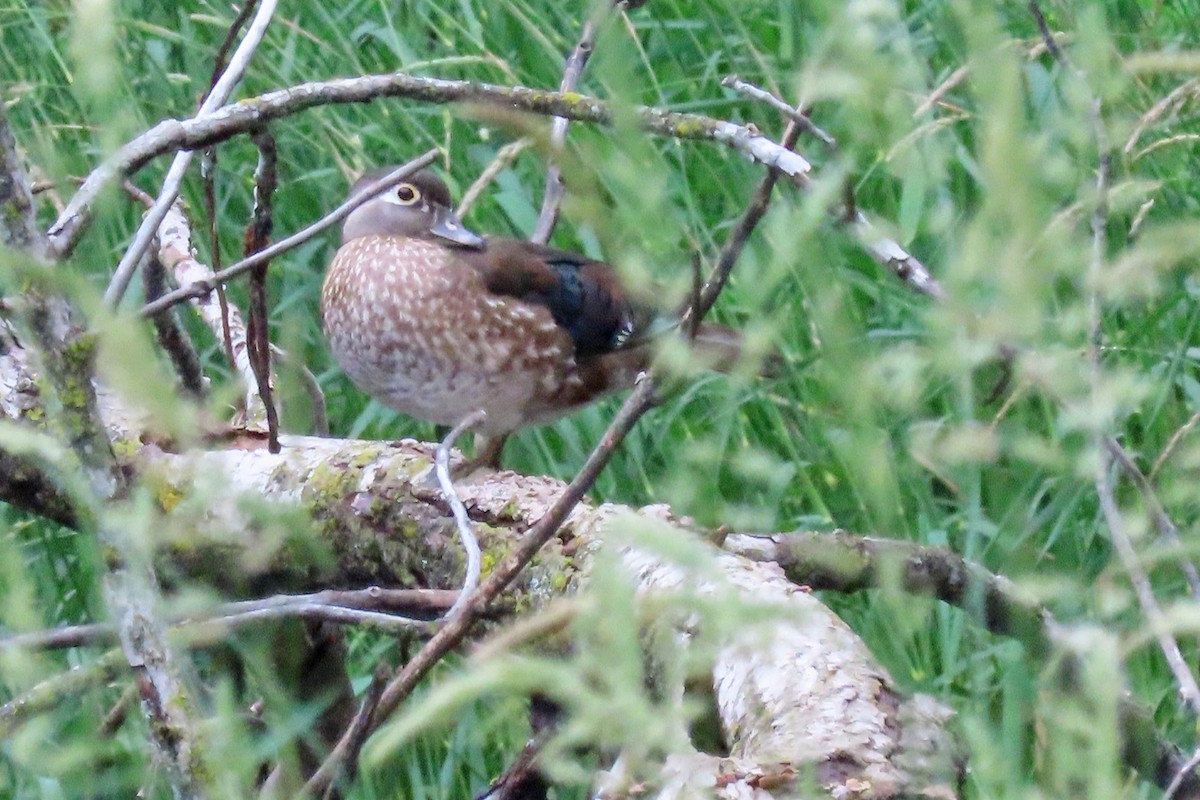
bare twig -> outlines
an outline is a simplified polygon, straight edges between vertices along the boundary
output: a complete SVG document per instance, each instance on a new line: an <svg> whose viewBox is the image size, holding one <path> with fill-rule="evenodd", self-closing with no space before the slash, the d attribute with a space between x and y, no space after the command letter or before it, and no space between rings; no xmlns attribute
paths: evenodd
<svg viewBox="0 0 1200 800"><path fill-rule="evenodd" d="M78 493L83 504L77 510L77 519L111 551L115 566L103 578L104 598L117 623L122 653L135 674L149 721L151 746L166 768L173 793L179 798L206 797L205 768L193 726L191 693L184 680L155 611L158 587L141 551L123 525L114 524L105 510L128 493L125 475L118 467L99 413L92 379L95 342L87 338L72 303L48 288L41 271L46 255L45 241L33 234L35 223L27 180L18 160L15 142L8 127L4 101L0 97L0 213L0 235L7 246L25 249L33 285L25 293L24 324L40 355L45 389L58 406L55 423L77 458L77 470L89 487L88 496Z"/></svg>
<svg viewBox="0 0 1200 800"><path fill-rule="evenodd" d="M185 150L177 153L170 167L154 206L148 211L133 240L123 256L104 295L104 301L113 308L120 302L143 255L153 239L162 221L177 197L181 183L193 156L193 151ZM272 18L278 0L263 0L251 24L221 77L212 88L198 110L196 117L202 118L221 107L240 81Z"/></svg>
<svg viewBox="0 0 1200 800"><path fill-rule="evenodd" d="M1196 412L1174 433L1156 459L1149 475L1149 481L1153 484L1162 468L1173 454L1185 436L1195 428L1200 422L1200 412Z"/></svg>
<svg viewBox="0 0 1200 800"><path fill-rule="evenodd" d="M763 102L780 112L798 125L801 131L808 133L816 138L832 151L837 151L837 142L833 137L814 123L808 115L798 108L790 105L775 94L743 80L736 75L730 75L722 80L721 85L759 101Z"/></svg>
<svg viewBox="0 0 1200 800"><path fill-rule="evenodd" d="M461 612L468 599L478 587L482 557L477 537L467 511L454 486L449 467L450 451L459 436L486 420L486 411L477 410L466 417L447 434L437 447L435 461L437 479L451 509L458 533L466 555L466 564L463 584L455 604L445 615L448 620Z"/></svg>
<svg viewBox="0 0 1200 800"><path fill-rule="evenodd" d="M532 140L528 137L522 137L501 147L493 159L464 193L456 210L456 214L461 218L465 216L486 187L494 181L497 175L509 166L516 158L522 152L532 144Z"/></svg>
<svg viewBox="0 0 1200 800"><path fill-rule="evenodd" d="M117 639L117 629L114 623L87 623L61 627L44 631L10 635L0 639L0 652L18 649L27 649L48 650L91 646L101 644L111 645Z"/></svg>
<svg viewBox="0 0 1200 800"><path fill-rule="evenodd" d="M1047 51L1055 60L1065 64L1067 63L1064 53L1059 47L1054 35L1048 24L1037 0L1030 0L1029 9L1035 20Z"/></svg>
<svg viewBox="0 0 1200 800"><path fill-rule="evenodd" d="M344 765L356 763L359 753L371 730L371 723L387 682L391 675L390 669L381 663L374 670L371 682L363 698L360 708L341 739L299 793L300 798L315 797L319 793L324 800L331 800L337 784L343 776Z"/></svg>
<svg viewBox="0 0 1200 800"><path fill-rule="evenodd" d="M693 249L691 255L691 275L692 279L691 292L687 311L691 312L681 324L681 329L688 340L694 340L699 331L701 320L697 312L701 309L704 285L704 279L700 254L697 249Z"/></svg>
<svg viewBox="0 0 1200 800"><path fill-rule="evenodd" d="M593 97L516 87L419 77L398 72L310 83L277 90L198 118L165 121L128 143L89 176L50 230L51 245L59 258L71 252L102 189L115 178L133 172L158 155L175 150L202 148L277 119L320 105L367 102L387 97L406 97L428 103L476 102L597 124L611 124L614 114L608 105ZM750 127L701 115L680 113L649 107L631 109L645 130L656 135L693 140L709 140L727 146L751 159L787 174L800 189L808 187L811 164L802 156L781 146ZM938 298L943 290L924 265L897 242L881 233L859 209L850 218L851 231L874 259L917 292Z"/></svg>
<svg viewBox="0 0 1200 800"><path fill-rule="evenodd" d="M121 727L127 718L129 710L137 696L137 690L135 686L129 686L122 693L119 699L111 708L102 721L97 731L97 735L102 738L111 738Z"/></svg>
<svg viewBox="0 0 1200 800"><path fill-rule="evenodd" d="M220 272L222 262L216 201L216 187L218 160L218 149L214 146L204 149L201 160L202 195L207 225L209 244L209 266L212 272ZM216 288L222 324L218 338L224 348L226 356L230 364L236 364L232 333L229 322L229 302L223 285ZM147 297L145 302L151 302L156 299Z"/></svg>
<svg viewBox="0 0 1200 800"><path fill-rule="evenodd" d="M203 320L219 340L228 332L229 349L232 354L231 364L242 381L245 414L244 427L249 430L262 432L265 427L265 410L249 355L245 327L240 311L232 304L223 305L210 295L195 297L193 304ZM177 284L186 288L200 283L209 284L213 277L211 269L196 258L192 247L190 222L177 202L165 217L159 231L159 255L165 267L173 273ZM149 305L163 304L169 298L179 296L179 289L152 301Z"/></svg>
<svg viewBox="0 0 1200 800"><path fill-rule="evenodd" d="M751 234L766 213L772 192L778 180L778 174L769 170L761 180L749 204L728 236L710 275L699 292L691 307L684 312L681 322L682 330L695 330L703 318L709 312L727 283L733 267L740 256ZM790 147L799 136L799 126L794 120L789 122L781 141L783 146Z"/></svg>
<svg viewBox="0 0 1200 800"><path fill-rule="evenodd" d="M1112 436L1105 438L1104 443L1110 455L1129 477L1139 491L1163 542L1178 549L1182 546L1177 527L1162 505L1150 482L1128 453ZM1200 602L1200 573L1190 559L1180 555L1180 565L1190 588L1194 599Z"/></svg>
<svg viewBox="0 0 1200 800"><path fill-rule="evenodd" d="M201 398L205 392L204 376L199 355L175 315L170 313L155 316L152 320L159 345L168 356L185 392L195 398ZM147 301L152 301L163 295L166 290L165 269L157 252L151 250L146 257L146 263L142 270L144 293Z"/></svg>
<svg viewBox="0 0 1200 800"><path fill-rule="evenodd" d="M290 618L301 618L306 620L358 625L389 635L395 636L425 627L426 622L396 615L305 600L300 596L291 597L283 596L259 601L246 601L242 604L229 604L231 611L226 616L180 623L196 630L198 639L217 638L225 635L233 628L257 622Z"/></svg>
<svg viewBox="0 0 1200 800"><path fill-rule="evenodd" d="M1158 604L1151 586L1149 577L1142 565L1124 524L1124 520L1114 498L1108 460L1102 458L1095 480L1096 489L1102 512L1108 525L1112 540L1136 593L1142 610L1176 680L1180 694L1194 714L1200 714L1200 688L1177 642L1170 632L1169 625L1161 608Z"/></svg>
<svg viewBox="0 0 1200 800"><path fill-rule="evenodd" d="M1136 594L1139 604L1176 680L1181 695L1194 714L1200 714L1200 689L1156 599L1152 585L1126 528L1124 518L1115 500L1111 468L1110 435L1097 428L1093 441L1100 454L1094 478L1095 491L1113 543ZM1107 250L1108 196L1110 187L1111 149L1103 119L1103 108L1099 97L1093 96L1089 111L1098 157L1095 186L1096 198L1090 221L1092 237L1089 264L1089 285L1093 288L1090 303L1090 332L1088 354L1091 376L1091 390L1094 396L1101 392L1101 307L1098 292ZM1053 38L1037 0L1030 0L1029 7L1045 40L1048 52L1084 82L1087 76L1073 67Z"/></svg>
<svg viewBox="0 0 1200 800"><path fill-rule="evenodd" d="M225 71L230 51L240 32L255 10L258 0L246 0L228 29L225 37L214 56L209 88L205 95L206 99Z"/></svg>
<svg viewBox="0 0 1200 800"><path fill-rule="evenodd" d="M330 432L326 399L318 379L302 360L293 356L289 353L276 345L272 344L271 349L274 356L278 359L280 363L296 370L312 405L313 417L313 432L319 436L328 436Z"/></svg>
<svg viewBox="0 0 1200 800"><path fill-rule="evenodd" d="M247 329L247 351L259 393L265 409L268 434L268 448L271 453L279 453L279 420L272 389L271 356L269 333L269 314L266 284L266 275L270 260L260 260L251 271L249 285L249 313ZM258 149L259 157L255 172L254 207L252 221L245 234L244 256L249 257L264 250L269 245L273 226L273 197L277 183L277 149L274 137L264 128L251 133L251 139Z"/></svg>
<svg viewBox="0 0 1200 800"><path fill-rule="evenodd" d="M1200 764L1200 748L1198 748L1185 763L1178 768L1171 781L1164 790L1163 800L1172 800L1176 794L1186 781L1194 780L1194 772Z"/></svg>
<svg viewBox="0 0 1200 800"><path fill-rule="evenodd" d="M406 177L432 164L437 158L438 152L435 148L404 164L344 203L324 217L293 235L289 236L217 273L202 277L197 275L188 281L180 281L180 288L143 307L139 313L143 318L152 316L189 299L198 298L210 293L216 285L220 285L254 268L258 265L294 248L328 228L340 222L357 208L377 195L398 183Z"/></svg>
<svg viewBox="0 0 1200 800"><path fill-rule="evenodd" d="M191 641L208 639L217 633L260 621L296 617L346 624L360 624L388 633L409 632L451 608L460 593L448 590L405 590L371 587L357 590L331 590L299 595L282 595L255 600L224 603L203 617L173 616L173 627L186 634ZM109 644L116 640L117 626L109 623L89 623L0 638L0 652L22 649L57 649Z"/></svg>
<svg viewBox="0 0 1200 800"><path fill-rule="evenodd" d="M531 240L540 244L547 244L555 228L565 191L561 169L556 157L564 147L569 120L561 116L556 116L552 123L549 143L552 162L548 171L541 210ZM562 93L574 91L593 50L597 31L614 8L614 3L605 1L595 4L592 14L584 25L578 42L566 62L559 89Z"/></svg>

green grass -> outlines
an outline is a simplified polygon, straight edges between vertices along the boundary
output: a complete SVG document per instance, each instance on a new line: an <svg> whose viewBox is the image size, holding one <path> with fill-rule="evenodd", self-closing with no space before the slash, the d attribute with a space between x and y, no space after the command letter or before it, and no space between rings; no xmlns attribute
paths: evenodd
<svg viewBox="0 0 1200 800"><path fill-rule="evenodd" d="M597 484L594 497L629 503L666 502L705 525L764 531L836 527L952 548L1035 591L1072 630L1092 631L1096 720L1124 685L1152 709L1162 730L1187 745L1192 721L1175 702L1172 679L1156 647L1138 636L1146 624L1111 548L1092 485L1092 430L1111 429L1146 469L1200 404L1196 261L1199 149L1187 139L1138 155L1152 141L1198 131L1195 99L1150 126L1129 154L1123 149L1140 116L1189 76L1123 71L1120 60L1134 53L1194 46L1199 4L1113 0L1092 4L1046 3L1051 25L1072 35L1067 50L1103 99L1105 128L1115 150L1107 259L1100 288L1104 347L1098 393L1087 366L1089 215L1097 158L1085 86L1064 67L1028 53L1038 34L1024 3L657 0L606 27L579 90L624 103L645 103L752 123L773 137L782 129L774 113L719 86L730 72L812 105L814 119L840 141L837 155L804 138L800 148L818 165L811 193L781 190L714 313L720 321L765 332L790 366L778 379L699 375L640 423ZM0 90L21 146L63 195L116 145L161 119L192 114L232 15L226 3L100 3L101 24L79 26L69 4L0 0ZM907 689L932 692L959 710L967 741L978 747L969 790L978 797L1057 796L1087 777L1092 797L1143 797L1147 787L1112 781L1110 726L1072 728L1076 706L1016 644L983 633L970 613L873 591L828 599ZM432 76L554 87L587 8L533 0L391 2L284 5L239 93L244 96L307 80L401 69ZM717 145L646 138L633 130L598 131L575 126L569 137L588 199L572 198L554 239L686 293L692 242L710 262L753 190L761 169ZM295 231L332 208L357 171L444 146L443 172L458 195L516 133L464 109L387 101L316 109L272 125L282 155L275 233ZM332 232L274 262L270 274L273 338L316 372L328 397L334 434L390 439L434 433L367 400L331 363L316 316L321 276L337 242ZM4 624L17 630L100 616L93 544L8 511L3 518L3 570ZM364 775L355 797L471 797L521 743L511 706L481 701L459 724L405 749L388 769ZM23 797L69 797L139 784L141 730L131 723L98 773L73 746L119 693L109 691L62 711L31 737L0 747L0 792ZM849 179L859 207L887 226L944 281L950 300L937 306L885 275L823 209ZM615 400L514 438L506 462L517 470L571 477L617 407ZM466 222L478 230L528 236L540 201L545 163L528 149L474 208ZM251 200L254 148L242 138L220 146L217 191L222 263L237 259ZM70 264L102 290L137 221L137 210L114 193ZM1160 495L1190 545L1200 504L1194 478L1200 450L1191 435L1156 478ZM311 416L293 381L284 380L285 429L307 433ZM930 112L913 117L922 100L964 63L973 71ZM192 319L212 379L230 379L218 343ZM1166 604L1183 603L1186 593L1168 558L1153 573ZM365 674L384 645L366 634L356 641L353 666ZM5 696L29 686L29 664L3 665ZM999 344L1021 352L999 397ZM167 160L159 158L134 179L155 190ZM199 180L194 169L184 194L199 218ZM1138 497L1123 483L1118 497L1141 522ZM1129 226L1147 199L1155 200L1135 238ZM73 756L42 760L41 740ZM56 669L81 656L39 658Z"/></svg>

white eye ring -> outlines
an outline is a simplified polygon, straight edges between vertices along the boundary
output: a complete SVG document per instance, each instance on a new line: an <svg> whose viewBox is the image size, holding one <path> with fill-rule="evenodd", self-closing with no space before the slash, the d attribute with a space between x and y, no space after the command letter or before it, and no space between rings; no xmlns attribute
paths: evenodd
<svg viewBox="0 0 1200 800"><path fill-rule="evenodd" d="M414 186L408 183L402 183L393 190L389 192L385 195L385 199L389 202L402 206L410 206L420 201L421 197L420 191Z"/></svg>

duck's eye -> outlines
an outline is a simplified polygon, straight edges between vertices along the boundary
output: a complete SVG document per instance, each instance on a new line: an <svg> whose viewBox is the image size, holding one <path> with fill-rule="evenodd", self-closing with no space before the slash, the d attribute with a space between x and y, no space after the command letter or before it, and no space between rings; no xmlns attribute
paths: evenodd
<svg viewBox="0 0 1200 800"><path fill-rule="evenodd" d="M421 195L419 190L411 184L406 183L398 186L395 193L397 199L401 205L411 205L419 201Z"/></svg>

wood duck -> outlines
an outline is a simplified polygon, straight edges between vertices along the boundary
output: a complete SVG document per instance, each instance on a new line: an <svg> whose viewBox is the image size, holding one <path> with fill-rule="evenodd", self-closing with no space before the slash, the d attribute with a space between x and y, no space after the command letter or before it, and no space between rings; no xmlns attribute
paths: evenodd
<svg viewBox="0 0 1200 800"><path fill-rule="evenodd" d="M449 192L442 179L423 171L360 206L344 220L341 244L326 275L322 295L322 322L333 356L351 379L380 403L412 417L443 425L455 425L479 408L487 417L477 428L475 463L497 466L505 437L520 427L550 422L605 395L629 388L654 355L647 334L663 315L652 305L630 299L612 266L571 252L518 240L481 236L466 228L452 210ZM719 369L731 366L740 353L738 333L706 322L695 337ZM370 171L351 188L351 196L395 168Z"/></svg>

